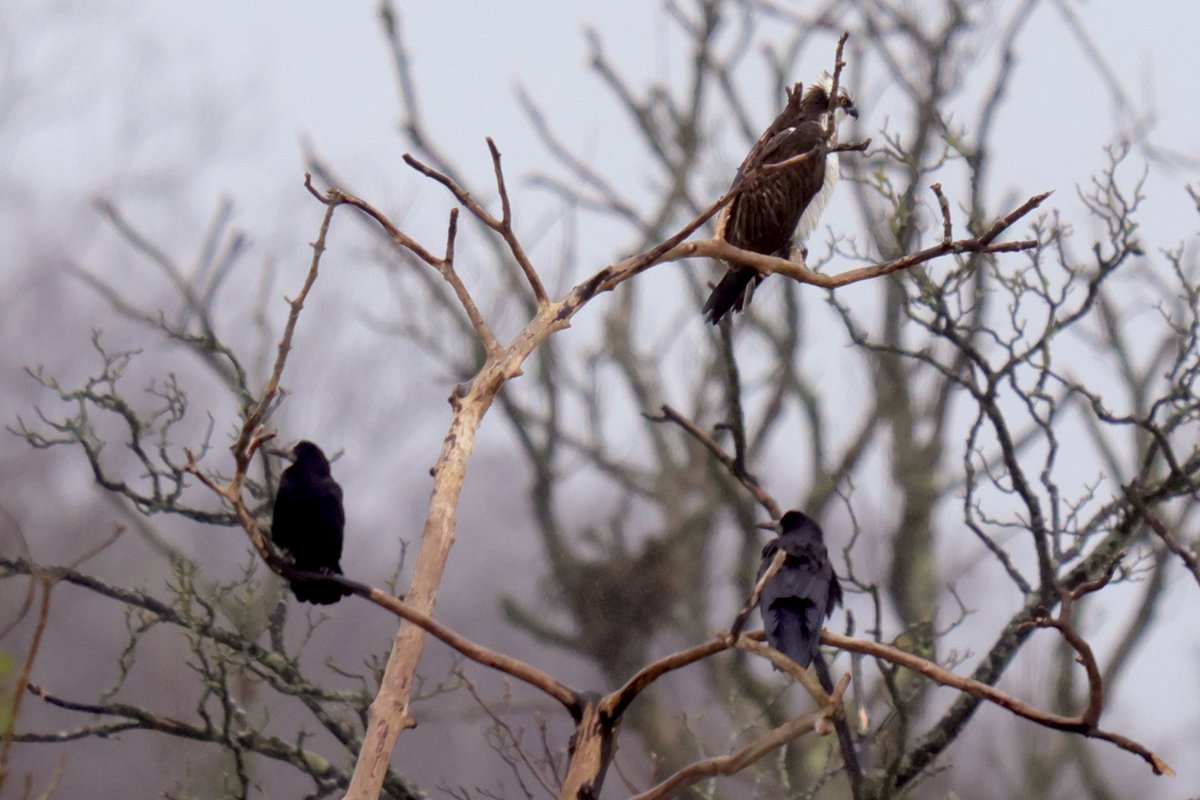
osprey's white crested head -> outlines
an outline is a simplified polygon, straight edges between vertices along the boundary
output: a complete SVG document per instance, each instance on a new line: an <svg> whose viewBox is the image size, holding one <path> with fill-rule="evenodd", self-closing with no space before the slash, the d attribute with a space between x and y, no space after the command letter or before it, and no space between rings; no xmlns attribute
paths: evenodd
<svg viewBox="0 0 1200 800"><path fill-rule="evenodd" d="M844 84L839 79L838 94L837 100L829 101L829 108L833 111L836 123L840 123L847 115L857 118L858 112L853 101ZM810 85L809 92L821 91L828 102L833 89L833 75L826 70Z"/></svg>

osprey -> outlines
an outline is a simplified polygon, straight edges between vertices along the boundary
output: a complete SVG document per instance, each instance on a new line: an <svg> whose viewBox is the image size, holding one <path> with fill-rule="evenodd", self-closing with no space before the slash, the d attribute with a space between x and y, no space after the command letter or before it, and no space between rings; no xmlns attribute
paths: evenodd
<svg viewBox="0 0 1200 800"><path fill-rule="evenodd" d="M802 244L815 227L839 177L838 155L833 153L805 160L780 171L759 175L755 182L724 208L718 217L716 236L739 248L768 255L789 258L794 242ZM836 144L836 124L847 114L857 117L857 111L848 93L839 89L837 100L831 100L832 76L826 73L803 94L800 82L787 91L788 100L784 109L761 136L739 167L732 185L736 186L748 174L766 164L779 163L811 151L824 141L828 114L834 114L834 137L827 145ZM754 287L766 277L751 268L731 264L702 309L714 326L730 310L740 311L748 303Z"/></svg>
<svg viewBox="0 0 1200 800"><path fill-rule="evenodd" d="M801 666L807 668L818 648L822 623L842 601L842 590L829 559L821 528L813 519L802 512L794 510L786 512L780 521L758 524L760 528L776 531L780 534L764 547L758 574L759 580L766 573L778 550L782 549L787 555L782 566L763 588L760 600L760 611L769 643Z"/></svg>

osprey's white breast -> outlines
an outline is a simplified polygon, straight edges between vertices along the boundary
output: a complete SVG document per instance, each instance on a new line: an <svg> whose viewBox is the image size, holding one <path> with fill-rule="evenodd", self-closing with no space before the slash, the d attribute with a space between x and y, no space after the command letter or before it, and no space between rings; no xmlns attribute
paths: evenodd
<svg viewBox="0 0 1200 800"><path fill-rule="evenodd" d="M803 245L816 227L822 213L830 199L840 176L838 153L829 153L825 159L825 171L822 186L804 210L798 223L793 238L794 245Z"/></svg>

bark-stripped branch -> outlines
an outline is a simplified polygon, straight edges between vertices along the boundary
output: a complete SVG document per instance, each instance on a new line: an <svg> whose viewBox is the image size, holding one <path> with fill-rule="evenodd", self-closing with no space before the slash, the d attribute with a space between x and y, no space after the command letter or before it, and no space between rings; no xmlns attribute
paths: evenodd
<svg viewBox="0 0 1200 800"><path fill-rule="evenodd" d="M1174 770L1164 761L1144 746L1120 734L1102 730L1096 727L1100 710L1094 706L1096 691L1092 692L1088 708L1078 715L1066 716L1043 711L990 685L954 673L937 664L881 642L852 638L823 628L821 636L822 642L830 646L874 657L912 670L941 685L947 686L992 703L1017 715L1043 726L1108 741L1144 759L1156 775L1175 775Z"/></svg>
<svg viewBox="0 0 1200 800"><path fill-rule="evenodd" d="M777 273L803 283L831 289L878 278L919 265L949 254L1018 252L1033 249L1038 246L1037 240L1023 240L996 244L994 240L1017 221L1038 207L1052 192L1046 192L1034 196L999 220L982 236L942 242L908 255L869 266L850 270L834 275L826 275L815 272L806 266L786 259L741 250L721 240L713 239L688 242L672 249L661 257L661 261L673 261L688 258L709 257L751 268L763 274Z"/></svg>
<svg viewBox="0 0 1200 800"><path fill-rule="evenodd" d="M446 186L456 198L480 221L503 238L514 258L520 266L533 292L538 306L548 303L548 295L538 274L514 230L511 206L501 164L501 153L489 136L487 142L493 165L497 187L502 207L502 216L498 219L490 214L477 200L451 177L425 164L410 154L405 154L404 161L416 171Z"/></svg>
<svg viewBox="0 0 1200 800"><path fill-rule="evenodd" d="M727 776L736 774L765 756L803 734L818 730L821 722L829 717L832 708L839 707L844 693L849 684L849 676L845 674L830 698L830 706L813 710L769 731L750 744L733 754L714 757L689 765L646 792L637 795L631 800L658 800L707 778L719 775Z"/></svg>
<svg viewBox="0 0 1200 800"><path fill-rule="evenodd" d="M457 208L450 213L445 254L439 258L403 232L387 218L385 214L360 198L332 187L323 194L312 187L311 176L306 173L305 185L313 196L327 206L327 220L335 208L343 203L358 208L379 224L396 246L407 250L432 267L450 284L486 351L491 354L499 349L497 341L483 317L469 291L458 275L454 267L454 246L457 230Z"/></svg>
<svg viewBox="0 0 1200 800"><path fill-rule="evenodd" d="M672 422L679 426L713 455L750 493L754 498L768 513L773 520L782 517L782 510L775 498L762 487L755 476L746 471L744 467L740 466L736 458L725 451L715 440L692 421L669 405L662 405L662 416L643 415L652 422Z"/></svg>

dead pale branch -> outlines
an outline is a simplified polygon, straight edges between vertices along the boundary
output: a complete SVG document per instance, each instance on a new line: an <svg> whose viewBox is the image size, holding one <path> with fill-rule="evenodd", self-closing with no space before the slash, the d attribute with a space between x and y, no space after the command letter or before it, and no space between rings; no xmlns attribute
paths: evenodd
<svg viewBox="0 0 1200 800"><path fill-rule="evenodd" d="M216 493L232 507L257 552L272 569L281 574L282 561L275 557L252 512L244 501L242 491L250 463L260 447L276 435L263 427L263 423L278 394L280 381L286 364L296 326L305 301L317 278L336 204L327 204L316 240L312 243L313 253L301 290L294 299L288 299L289 312L282 336L278 344L274 366L265 386L255 402L247 411L238 436L230 448L235 462L235 470L228 482L221 484L201 470L191 450L185 447L187 459L186 471L195 475L207 487ZM306 177L305 186L313 193L311 183Z"/></svg>
<svg viewBox="0 0 1200 800"><path fill-rule="evenodd" d="M693 233L737 194L732 189L658 246L602 270L572 289L562 300L539 305L535 316L506 348L490 350L484 363L463 394L456 393L450 400L455 413L438 462L434 468L435 486L408 597L408 604L425 614L431 611L453 538L457 501L478 426L504 382L520 374L523 361L551 334L568 326L572 317L597 294L609 291L657 263L662 256ZM400 730L411 724L408 712L411 684L421 646L420 628L400 627L379 695L370 712L368 729L348 799L369 800L378 794L378 783ZM564 784L564 793L587 782L597 787L610 758L612 730L609 719L595 716L588 705L576 734L584 760L573 759ZM368 204L334 189L329 195L364 210L391 231L398 230ZM451 178L421 164L421 172L445 185L463 203L469 197ZM626 706L640 689L621 695ZM397 243L407 247L406 240L393 238Z"/></svg>
<svg viewBox="0 0 1200 800"><path fill-rule="evenodd" d="M504 383L521 374L524 361L552 334L569 326L573 316L597 295L610 291L657 264L689 257L719 257L769 272L777 271L804 282L830 288L885 275L950 253L1011 251L1034 247L1035 241L993 245L994 238L1039 205L1049 194L1035 196L993 226L985 236L941 244L907 257L827 278L792 262L746 252L714 240L682 244L689 237L746 187L747 181L741 182L656 246L602 269L574 287L558 301L539 302L535 315L507 345L499 345L452 267L452 245L444 258L437 258L405 234L372 205L337 188L313 195L327 205L326 221L337 206L345 203L361 210L381 225L391 240L440 272L451 284L485 347L486 358L473 379L450 397L453 415L440 457L432 470L435 482L406 605L427 616L432 612L437 590L454 539L457 504L478 427ZM412 681L421 650L421 628L400 626L379 695L371 707L368 729L348 799L367 800L376 796L386 762L400 731L412 724L408 709ZM506 219L494 219L451 177L410 157L410 166L444 186L488 227L516 241ZM452 243L457 219L452 214L447 240ZM490 145L499 180L502 185L496 147ZM244 525L254 522L240 516Z"/></svg>
<svg viewBox="0 0 1200 800"><path fill-rule="evenodd" d="M378 589L371 588L363 596L368 600L428 632L464 656L482 665L503 672L540 690L557 701L573 714L580 704L578 694L544 672L517 659L473 642L414 608ZM351 582L337 580L345 586Z"/></svg>
<svg viewBox="0 0 1200 800"><path fill-rule="evenodd" d="M995 221L989 230L981 236L942 242L908 255L869 266L850 270L834 275L826 275L815 272L803 264L786 259L745 251L717 239L694 241L679 245L663 255L661 261L669 261L698 257L709 257L749 267L765 275L777 273L802 283L832 289L867 280L877 279L950 254L1018 252L1037 248L1037 240L1023 240L994 244L995 238L1037 207L1053 193L1047 192L1030 197L1027 201L1004 217Z"/></svg>
<svg viewBox="0 0 1200 800"><path fill-rule="evenodd" d="M1100 729L1107 674L1102 678L1096 656L1072 622L1072 602L1106 585L1120 565L1133 533L1114 523L1131 506L1139 532L1143 521L1200 583L1200 563L1189 541L1163 523L1156 504L1196 495L1197 456L1176 458L1191 446L1191 431L1182 426L1195 413L1184 402L1169 426L1155 420L1171 400L1194 395L1195 367L1179 356L1168 376L1177 395L1155 398L1152 377L1166 371L1164 363L1142 377L1117 377L1139 393L1132 405L1143 410L1122 419L1106 411L1099 395L1065 382L1061 397L1052 387L1063 380L1050 370L1051 338L1090 312L1103 278L1128 258L1149 259L1134 238L1138 191L1127 206L1118 191L1092 213L1108 224L1114 241L1095 243L1096 278L1087 278L1088 263L1069 258L1057 220L1032 222L1037 235L1023 241L999 242L1021 220L1027 220L1050 194L1037 194L995 221L983 198L993 196L987 135L998 103L1006 93L1018 33L1036 2L1024 3L1011 22L990 99L974 130L942 117L962 79L968 14L927 21L886 3L861 11L869 49L877 42L906 43L934 80L917 80L900 60L905 47L870 49L869 64L882 61L901 94L912 95L913 140L884 130L882 152L866 152L870 139L834 146L832 114L824 143L785 162L763 166L706 207L702 198L713 196L698 153L709 154L712 86L719 85L726 118L734 118L748 137L754 137L747 101L733 79L745 52L755 53L757 14L794 20L789 42L766 46L778 89L812 37L827 35L836 22L836 3L817 20L772 2L737 7L741 28L731 51L729 9L719 2L667 3L668 13L682 24L695 63L688 97L657 85L642 93L621 78L593 38L593 65L654 155L651 170L661 170L663 189L645 212L613 181L560 146L549 147L578 185L554 181L555 192L575 210L598 210L626 221L638 238L625 252L636 253L595 271L556 300L549 292L518 232L500 150L487 138L497 202L483 203L485 195L439 153L418 114L410 65L392 0L379 6L399 78L404 129L415 152L403 158L416 172L446 188L458 206L449 209L444 241L430 248L402 230L375 206L339 188L342 183L322 177L322 192L307 178L305 186L325 206L323 218L301 292L292 300L271 372L260 393L248 387L235 352L217 339L207 314L215 291L242 243L233 243L223 259L214 251L201 259L213 277L206 284L187 277L166 250L150 241L107 204L100 209L122 236L156 265L185 302L180 323L171 325L122 299L115 287L79 271L119 315L166 332L206 358L230 385L243 411L233 448L233 474L208 470L207 445L186 450L187 464L176 466L180 493L185 469L234 511L219 515L174 506L174 497L160 493L156 475L153 495L105 479L89 429L56 426L57 436L40 437L20 424L23 437L35 448L70 442L70 433L87 454L99 485L144 513L170 510L206 524L241 524L265 565L284 578L304 577L279 556L256 521L266 510L249 499L265 496L248 476L256 452L275 435L267 421L280 400L280 382L302 308L312 289L337 207L347 205L420 271L422 285L436 297L436 313L453 317L453 333L474 343L466 356L454 356L455 377L475 373L450 393L451 417L432 475L433 483L409 589L400 598L350 579L335 580L402 620L380 673L380 690L364 716L365 733L353 723L327 728L357 760L352 777L343 769L314 769L321 756L254 729L240 742L206 720L203 726L117 703L78 703L29 684L42 700L77 712L105 716L83 728L44 735L44 742L113 735L140 728L226 746L242 766L240 750L292 764L311 775L322 792L346 787L349 798L374 800L397 779L387 774L398 736L415 722L411 711L426 632L477 664L513 677L562 704L575 721L569 764L562 777L538 775L534 760L519 752L546 792L574 799L598 795L621 733L623 745L633 731L620 725L635 702L654 703L647 689L663 677L695 664L708 671L713 696L737 697L766 720L758 737L734 753L695 761L692 755L656 762L656 780L671 775L638 797L660 799L718 775L732 775L807 732L845 725L841 703L850 675L844 675L833 690L762 641L762 634L742 634L783 552L756 582L729 630L705 639L708 616L681 602L714 597L710 584L688 573L686 591L667 586L660 573L647 570L635 575L666 599L653 616L667 624L691 625L678 638L701 643L659 658L638 650L633 664L606 678L608 693L576 691L533 665L467 639L433 618L445 566L456 537L456 522L469 460L483 419L497 398L518 428L529 462L535 464L537 488L549 497L563 471L563 450L619 485L640 511L655 503L669 533L719 527L714 521L732 515L741 523L756 510L734 483L776 519L780 504L750 471L755 454L774 452L792 404L801 408L799 424L811 427L811 437L796 448L811 456L811 508L841 497L854 517L850 494L863 485L860 465L891 445L895 457L890 461L903 506L890 546L891 576L855 575L851 558L859 527L844 551L848 580L875 607L864 628L873 641L823 631L823 643L858 655L851 672L858 694L879 697L889 710L873 732L863 718L864 774L851 760L854 739L837 727L852 793L857 800L904 790L937 767L934 761L960 735L975 705L988 701L1038 725L1105 740L1145 759L1157 774L1174 774L1160 758L1135 741ZM770 360L767 398L743 396L730 321L691 397L691 418L663 402L662 383L639 382L640 359L658 344L622 316L636 320L640 273L668 262L712 258L830 290L910 269L949 256L944 277L915 268L909 280L882 282L880 315L869 325L878 347L864 335L850 334L875 396L867 420L835 430L832 421L848 422L849 406L833 408L827 388L801 364L815 349L804 338L813 293L789 283L782 301L786 315L746 314L737 330L767 344L757 358ZM846 256L866 266L826 275L826 260L811 265L739 250L717 239L692 240L728 202L766 176L834 152L857 152L864 156L842 161L862 204L862 224L873 240L860 252L850 226L837 222L831 257ZM935 630L927 642L912 632L936 616L938 586L945 585L933 555L941 544L932 521L954 489L942 476L961 428L951 424L964 399L982 409L963 453L967 525L1014 579L1025 605L981 660L972 678L959 677L935 650L943 633ZM1117 448L1108 457L1111 473L1147 482L1083 522L1084 509L1100 491L1092 488L1075 504L1055 482L1053 456L1059 449L1060 402L1073 394L1101 426L1131 423L1155 442L1123 464ZM578 371L591 380L614 362L633 387L638 409L662 408L654 422L672 422L700 446L687 448L686 458L672 463L679 449L663 426L647 426L661 461L649 467L604 451L596 431L574 429L561 411L587 392ZM1061 649L1084 667L1087 705L1078 715L1050 714L994 687L1025 640L1036 628L1054 628L1068 646ZM456 259L462 208L483 227L487 246L505 280L498 298L476 297L460 275ZM622 286L592 361L544 345L595 297ZM766 659L802 684L817 707L791 712L776 702L774 688L744 665L752 659L711 656L736 648ZM116 394L59 392L61 399L117 413L128 421L134 444L128 448L147 462L138 445L139 423L132 407ZM956 180L960 163L967 172L970 198L962 201L966 221L958 229L974 235L955 239L951 203L933 174L953 160L944 180ZM975 484L1017 493L1031 511L1025 520L990 514ZM484 311L515 305L529 313L511 341L499 341ZM1007 534L1028 528L1036 542L1040 583L1035 586L1015 566L1030 563ZM87 576L54 573L141 614L135 594L99 588ZM937 719L920 694L936 683L959 691L952 707ZM537 402L524 400L505 388L528 364L538 375ZM226 640L177 618L172 624L218 642L226 653L256 653L254 641ZM1196 324L1175 319L1177 339L1163 340L1159 353L1196 347ZM745 536L736 564L737 586L749 585L756 539ZM1029 250L1028 263L1013 273L994 269L994 254ZM11 574L33 575L27 603L31 609L43 576L32 564L0 564ZM539 525L564 527L552 500L534 499ZM928 234L916 198L928 185L938 205ZM1032 311L1035 302L1048 308L1044 334L1023 345L1026 328L1042 316ZM42 633L52 584L45 583L41 621L21 680L26 681ZM839 38L832 76L834 97L842 80L847 33ZM873 657L882 679L873 686L862 681L861 655ZM1086 279L1086 299L1076 312L1062 313L1067 296L1078 298L1076 279ZM711 480L714 470L706 472L705 451L721 464L735 481ZM901 646L893 647L882 640L885 623L898 619ZM1046 266L1055 260L1066 270L1061 299ZM1020 457L1037 449L1051 454L1034 473ZM1004 414L1023 403L1030 414L1028 431ZM984 422L993 422L1001 454L990 453ZM761 391L763 381L746 365L746 393ZM1152 476L1165 459L1172 477L1153 486ZM594 584L561 580L556 589L587 591ZM544 142L552 138L545 120L530 112ZM810 765L781 765L791 777L804 777ZM918 722L934 722L920 742L911 737ZM728 416L712 427L704 423L715 406ZM841 459L826 457L855 429ZM699 291L704 279L680 268L691 288ZM656 722L680 710L669 706L655 708ZM712 387L727 378L723 407ZM154 620L166 620L173 608L152 608ZM807 793L813 797L835 769L826 772ZM9 723L0 768L6 764L12 729ZM569 554L556 557L569 567L584 564ZM787 472L788 488L769 486L792 496L794 475ZM566 645L607 665L577 642ZM264 367L275 336L264 336ZM935 244L919 250L920 236L935 236ZM272 464L263 459L268 498ZM364 689L354 711L362 710L371 693ZM891 761L871 764L871 748ZM483 706L510 738L517 735ZM1010 322L1015 332L1009 341L1001 327ZM988 356L998 350L1004 363L992 364ZM432 325L431 337L451 335ZM1125 308L1107 312L1118 321ZM645 561L661 552L647 547Z"/></svg>
<svg viewBox="0 0 1200 800"><path fill-rule="evenodd" d="M819 709L804 717L812 722L807 727L789 724L772 731L742 753L758 753L752 759L737 762L747 764L805 732L815 729L823 735L828 732L821 720L842 715L841 698L849 681L849 675L844 675L833 695L826 693L813 676L778 651L760 642L761 635L736 637L723 633L704 643L656 660L638 672L626 684L606 695L573 691L543 672L519 660L474 643L378 589L371 589L362 596L433 635L472 661L512 676L542 691L561 703L576 721L570 763L559 796L565 799L577 797L584 786L597 793L613 754L612 745L624 714L640 694L662 676L734 647L759 655L793 676L814 699ZM361 585L344 579L330 578L351 588L362 589ZM702 774L732 774L719 772Z"/></svg>
<svg viewBox="0 0 1200 800"><path fill-rule="evenodd" d="M826 693L809 671L800 667L781 653L759 641L761 634L735 637L725 632L704 643L661 658L646 666L619 688L605 695L575 692L541 671L516 659L473 642L377 589L371 589L362 596L433 635L472 661L512 676L542 691L562 704L577 722L571 762L559 797L574 798L582 785L598 791L604 772L611 760L611 746L624 714L640 694L658 679L667 674L734 647L759 655L789 674L802 685L818 705L809 727L795 727L791 723L764 736L746 752L758 752L747 764L766 754L760 747L777 747L815 727L823 735L829 731L819 723L823 719L842 715L841 698L849 681L849 675L844 675L833 695ZM330 578L351 588L362 589L361 585L345 579ZM791 732L781 739L783 729Z"/></svg>
<svg viewBox="0 0 1200 800"><path fill-rule="evenodd" d="M569 325L572 317L598 293L610 290L656 263L660 256L687 238L735 195L729 191L705 211L658 246L602 271L575 287L562 300L539 304L535 315L506 347L493 346L490 333L465 289L455 291L486 346L486 357L473 380L450 396L453 412L449 430L434 470L434 487L409 590L406 594L407 605L426 615L431 613L455 534L457 506L478 427L504 382L521 374L523 362L547 337ZM409 711L412 684L422 645L421 627L401 626L389 657L380 692L369 710L367 731L348 797L352 800L371 800L376 797L398 734L412 723ZM327 216L341 203L353 205L375 219L395 242L435 268L446 261L435 258L403 233L368 203L338 190L333 190L317 196L328 205ZM421 171L449 188L461 202L469 196L451 178L422 164ZM254 523L243 517L243 525Z"/></svg>
<svg viewBox="0 0 1200 800"><path fill-rule="evenodd" d="M737 458L727 453L713 437L704 431L695 423L669 405L662 405L662 416L643 415L649 420L655 422L671 422L679 426L709 451L751 494L754 498L768 513L772 519L779 519L782 515L782 510L775 498L765 490L755 477L749 473L738 462Z"/></svg>
<svg viewBox="0 0 1200 800"><path fill-rule="evenodd" d="M512 211L501 164L501 155L493 140L488 136L487 142L493 163L496 183L502 207L502 216L498 219L486 211L473 196L448 175L426 165L410 154L405 154L404 159L407 164L422 174L446 186L460 203L485 225L502 237L514 258L520 266L533 292L538 306L548 303L548 296L541 280L518 238L512 223Z"/></svg>
<svg viewBox="0 0 1200 800"><path fill-rule="evenodd" d="M312 186L311 175L306 174L305 185L311 194L327 206L327 220L338 205L348 204L361 210L380 225L395 245L408 251L432 267L449 283L487 353L495 353L500 347L478 308L467 287L463 284L454 267L454 247L457 235L458 209L452 209L450 213L444 255L439 258L403 232L382 213L361 199L333 187L322 195ZM471 198L468 208L477 213L487 215ZM468 199L469 195L459 189ZM448 177L444 180L453 183ZM496 152L497 166L499 156Z"/></svg>
<svg viewBox="0 0 1200 800"><path fill-rule="evenodd" d="M1144 746L1122 735L1101 730L1097 726L1099 709L1091 704L1096 703L1097 688L1090 692L1089 707L1079 715L1065 716L1041 710L990 685L956 674L937 664L881 642L852 638L823 628L821 636L822 642L833 647L866 655L901 666L918 673L938 684L950 687L992 703L1017 715L1043 726L1108 741L1142 758L1149 764L1156 775L1175 775L1173 769L1164 761ZM1093 670L1089 669L1089 678L1093 677ZM1047 623L1054 628L1056 623ZM1094 675L1098 681L1098 670Z"/></svg>
<svg viewBox="0 0 1200 800"><path fill-rule="evenodd" d="M12 688L11 700L4 714L5 721L3 729L0 733L0 793L10 773L9 762L16 729L27 687L32 689L31 677L34 664L40 651L48 623L52 594L61 577L55 571L44 569L33 560L32 553L21 525L5 508L0 511L11 524L14 535L29 567L30 585L19 613L0 633L1 640L32 610L35 591L40 589L41 597L31 640ZM76 558L68 569L73 569L98 555L112 545L125 531L124 526L117 525L108 537ZM52 791L47 790L46 797Z"/></svg>
<svg viewBox="0 0 1200 800"><path fill-rule="evenodd" d="M782 567L788 556L787 551L779 547L768 567L757 580L750 595L739 612L730 628L730 635L735 637L740 634L753 611L759 604L762 592L766 585L778 572Z"/></svg>
<svg viewBox="0 0 1200 800"><path fill-rule="evenodd" d="M709 777L734 775L785 744L806 733L813 731L820 732L820 724L829 717L833 709L840 709L843 695L850 682L848 673L842 679L829 697L830 705L810 711L764 734L750 744L735 753L708 759L687 766L646 792L637 795L630 800L657 800Z"/></svg>

